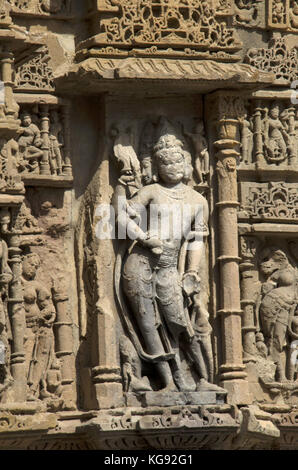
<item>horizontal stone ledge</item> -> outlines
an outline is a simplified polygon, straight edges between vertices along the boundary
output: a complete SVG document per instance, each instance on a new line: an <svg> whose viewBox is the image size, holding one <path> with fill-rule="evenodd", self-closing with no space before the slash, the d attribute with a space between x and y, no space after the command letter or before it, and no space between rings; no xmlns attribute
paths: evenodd
<svg viewBox="0 0 298 470"><path fill-rule="evenodd" d="M272 234L278 236L283 236L297 234L298 228L298 224L286 224L266 223L252 224L238 223L238 230L240 235L251 234Z"/></svg>
<svg viewBox="0 0 298 470"><path fill-rule="evenodd" d="M190 405L214 405L225 404L226 400L225 399L227 394L224 390L221 392L212 391L174 392L156 391L142 392L138 394L130 393L126 393L126 403L128 407L140 406L141 403L144 407L155 406L160 406L164 407Z"/></svg>
<svg viewBox="0 0 298 470"><path fill-rule="evenodd" d="M263 99L267 100L266 99L270 100L275 99L280 99L291 100L292 96L297 94L297 90L295 88L291 88L289 87L288 89L278 90L277 89L273 90L269 89L261 90L254 91L252 95L252 99L260 100ZM295 108L295 104L293 104L293 108Z"/></svg>
<svg viewBox="0 0 298 470"><path fill-rule="evenodd" d="M67 106L71 103L67 99L55 96L46 91L39 90L38 94L36 93L25 93L15 88L14 93L15 100L19 104L28 104L51 105L56 105Z"/></svg>
<svg viewBox="0 0 298 470"><path fill-rule="evenodd" d="M22 174L22 180L25 185L40 187L51 187L72 188L74 180L73 176L65 175L38 175Z"/></svg>
<svg viewBox="0 0 298 470"><path fill-rule="evenodd" d="M273 74L260 71L253 67L247 64L217 62L213 60L195 60L179 59L157 58L140 58L131 57L127 58L89 58L78 63L72 66L66 74L55 78L56 83L58 87L63 85L72 84L71 86L79 87L81 92L82 81L95 82L99 80L136 79L181 80L194 80L202 82L214 83L219 82L223 84L245 84L254 86L264 84L271 84L274 78Z"/></svg>
<svg viewBox="0 0 298 470"><path fill-rule="evenodd" d="M22 195L17 195L1 194L0 197L0 207L5 206L16 206L21 205L24 200L24 196Z"/></svg>

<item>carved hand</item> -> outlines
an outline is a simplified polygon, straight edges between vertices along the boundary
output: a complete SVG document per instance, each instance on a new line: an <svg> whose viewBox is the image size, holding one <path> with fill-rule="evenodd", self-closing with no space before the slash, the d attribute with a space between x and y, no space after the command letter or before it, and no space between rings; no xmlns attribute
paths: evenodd
<svg viewBox="0 0 298 470"><path fill-rule="evenodd" d="M158 255L162 254L163 250L163 245L162 241L158 239L159 238L153 236L143 240L141 242L143 245L144 246L151 249L151 250L154 254Z"/></svg>
<svg viewBox="0 0 298 470"><path fill-rule="evenodd" d="M187 272L183 275L182 282L182 286L184 291L187 296L191 296L200 292L200 279L197 273L193 271L189 271L191 272Z"/></svg>

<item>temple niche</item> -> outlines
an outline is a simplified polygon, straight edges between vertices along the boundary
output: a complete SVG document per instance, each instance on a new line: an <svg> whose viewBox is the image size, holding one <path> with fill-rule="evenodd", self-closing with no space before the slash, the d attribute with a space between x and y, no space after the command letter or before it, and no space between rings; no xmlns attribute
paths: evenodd
<svg viewBox="0 0 298 470"><path fill-rule="evenodd" d="M298 312L297 177L298 171L297 50L298 12L295 0L88 0L4 0L0 2L0 449L171 451L262 449L297 449L298 345Z"/></svg>

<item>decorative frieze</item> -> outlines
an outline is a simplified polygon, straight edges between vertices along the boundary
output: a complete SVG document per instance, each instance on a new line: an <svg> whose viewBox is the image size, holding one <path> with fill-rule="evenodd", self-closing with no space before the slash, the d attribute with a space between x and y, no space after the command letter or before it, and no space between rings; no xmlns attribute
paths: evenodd
<svg viewBox="0 0 298 470"><path fill-rule="evenodd" d="M254 100L248 108L248 111L244 117L240 119L241 125L240 131L241 137L241 159L240 168L250 167L256 163L259 167L267 166L277 169L287 168L293 171L297 168L298 136L297 129L297 112L294 105L286 99L270 99L270 93L267 100Z"/></svg>
<svg viewBox="0 0 298 470"><path fill-rule="evenodd" d="M190 58L198 53L208 51L207 56L221 61L221 57L228 57L232 60L233 54L241 49L242 45L234 30L217 16L231 16L231 3L226 1L217 2L216 9L207 1L199 1L195 3L191 0L185 0L180 2L159 0L149 2L145 0L139 0L132 5L128 5L124 0L115 3L111 2L101 3L95 7L101 14L98 26L93 26L98 35L79 45L80 49L92 46L105 49L112 55L118 55L118 48L130 51L134 48L142 54L146 53L151 56L163 55L168 56L174 56L179 52ZM98 56L103 54L97 49Z"/></svg>
<svg viewBox="0 0 298 470"><path fill-rule="evenodd" d="M278 35L273 37L268 44L268 48L252 48L248 50L245 59L246 62L260 70L274 73L276 82L283 84L288 84L298 79L298 56L297 47L292 48L288 47L285 38Z"/></svg>
<svg viewBox="0 0 298 470"><path fill-rule="evenodd" d="M12 8L12 13L20 13L34 15L45 15L49 16L52 15L56 16L57 15L62 16L69 15L71 12L71 6L72 0L7 0L10 4Z"/></svg>
<svg viewBox="0 0 298 470"><path fill-rule="evenodd" d="M293 184L281 182L275 183L252 183L244 182L240 184L240 196L241 206L238 215L238 219L253 219L279 221L284 221L288 222L293 221L297 222L298 216L298 188L297 184Z"/></svg>
<svg viewBox="0 0 298 470"><path fill-rule="evenodd" d="M16 79L15 81L16 91L29 92L35 91L36 92L50 92L54 90L53 77L53 71L49 64L50 58L47 46L43 46L30 60L17 65L16 70Z"/></svg>

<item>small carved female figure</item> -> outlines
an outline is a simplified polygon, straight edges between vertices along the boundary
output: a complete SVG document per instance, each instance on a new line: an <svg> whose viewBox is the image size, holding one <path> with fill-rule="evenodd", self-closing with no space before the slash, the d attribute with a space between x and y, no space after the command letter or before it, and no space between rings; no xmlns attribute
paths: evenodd
<svg viewBox="0 0 298 470"><path fill-rule="evenodd" d="M63 145L62 137L62 133L63 127L59 120L59 116L57 111L52 111L50 117L50 125L49 134L50 150L49 157L51 172L54 175L58 174L58 175L62 174L62 161L61 150L60 150Z"/></svg>
<svg viewBox="0 0 298 470"><path fill-rule="evenodd" d="M31 253L24 257L23 262L23 272L22 279L26 320L26 339L25 346L27 369L27 378L29 389L30 389L28 399L33 400L38 399L40 394L40 385L46 381L47 372L51 367L52 363L55 358L54 345L53 324L55 320L56 314L50 293L36 278L37 271L40 265L40 260L37 254Z"/></svg>
<svg viewBox="0 0 298 470"><path fill-rule="evenodd" d="M264 137L264 145L267 156L267 160L271 163L279 163L287 159L287 133L279 117L280 115L280 109L278 103L273 103L270 109L268 118L265 120Z"/></svg>

